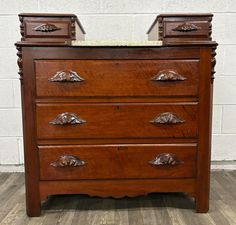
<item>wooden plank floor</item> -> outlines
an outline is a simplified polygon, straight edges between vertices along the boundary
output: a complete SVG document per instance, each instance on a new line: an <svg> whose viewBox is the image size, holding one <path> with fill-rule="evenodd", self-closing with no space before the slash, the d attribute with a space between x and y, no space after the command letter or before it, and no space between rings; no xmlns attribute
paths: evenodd
<svg viewBox="0 0 236 225"><path fill-rule="evenodd" d="M132 198L125 198L116 200L111 198L106 199L77 195L52 196L48 201L44 203L41 217L35 218L28 218L25 213L24 177L24 173L0 173L0 225L160 225L215 225L236 225L236 171L213 171L211 178L211 190L210 211L206 214L196 214L194 210L194 205L192 199L188 198L183 194L179 193L175 194L151 194L147 196Z"/></svg>

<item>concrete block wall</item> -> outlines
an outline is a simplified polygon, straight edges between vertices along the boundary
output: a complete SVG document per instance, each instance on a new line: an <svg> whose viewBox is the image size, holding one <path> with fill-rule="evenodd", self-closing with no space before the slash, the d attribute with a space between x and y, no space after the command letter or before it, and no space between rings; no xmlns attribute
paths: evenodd
<svg viewBox="0 0 236 225"><path fill-rule="evenodd" d="M17 14L23 12L48 12L73 13L77 14L86 31L86 40L147 40L146 32L158 13L199 13L210 12L214 13L213 24L213 39L220 43L217 51L216 80L215 78L214 96L213 135L212 160L218 161L231 160L236 160L236 49L236 0L226 0L222 1L216 0L189 0L187 1L181 0L93 0L25 0L0 0L0 111L0 166L0 170L5 165L18 165L23 164L23 155L22 132L20 93L18 74L16 51L14 43L20 39L18 18Z"/></svg>

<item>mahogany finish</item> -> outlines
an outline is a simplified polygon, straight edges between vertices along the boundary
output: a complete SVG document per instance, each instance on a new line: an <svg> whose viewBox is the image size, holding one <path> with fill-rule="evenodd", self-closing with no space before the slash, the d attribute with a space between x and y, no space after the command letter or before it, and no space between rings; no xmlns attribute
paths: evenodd
<svg viewBox="0 0 236 225"><path fill-rule="evenodd" d="M36 74L36 85L37 95L41 97L76 96L94 97L103 96L172 96L196 96L198 91L199 59L193 60L111 60L35 60ZM58 81L53 83L49 82L59 71L70 71L73 71L81 77L80 82ZM170 73L174 74L170 78ZM166 82L160 82L165 79ZM179 79L175 78L177 75Z"/></svg>
<svg viewBox="0 0 236 225"><path fill-rule="evenodd" d="M177 41L188 41L211 40L212 26L211 22L213 14L162 14L158 15L156 19L150 28L147 33L150 40L154 40L158 38L159 40L176 42Z"/></svg>
<svg viewBox="0 0 236 225"><path fill-rule="evenodd" d="M120 198L126 196L133 197L141 195L147 195L148 193L161 192L179 192L194 193L196 192L195 187L195 179L191 178L180 178L176 179L172 178L172 179L129 179L99 180L81 180L51 181L40 181L40 199L45 200L48 195L65 194L65 193L70 194L87 194L91 196L110 197L116 198Z"/></svg>
<svg viewBox="0 0 236 225"><path fill-rule="evenodd" d="M75 37L70 33L68 37L56 36L57 32L71 32L57 22L71 21L72 15L50 14L21 14L23 40L17 43L19 72L21 79L24 141L27 215L32 216L40 216L41 201L54 194L87 194L91 196L114 197L145 195L152 192L185 192L195 198L197 212L207 212L209 208L209 196L212 96L214 73L216 43L210 40L211 27L209 18L213 15L165 15L159 16L168 20L166 32L171 40L164 40L164 45L160 46L118 47L119 46L101 47L92 46L79 47L73 46L69 43ZM36 29L29 28L32 21L37 24ZM33 32L35 37L26 36L26 32ZM177 39L170 32L179 32ZM154 25L151 32L156 32Z"/></svg>
<svg viewBox="0 0 236 225"><path fill-rule="evenodd" d="M131 104L127 103L113 104L98 103L90 104L64 104L36 104L36 110L37 136L40 139L84 138L129 138L174 137L197 137L197 114L198 108L197 103L189 103L183 104L179 103L173 104L160 104L156 103L140 104ZM63 123L66 125L60 125L61 123L57 125L52 123L60 114L67 112L78 115L82 122L72 123ZM162 123L154 123L153 120L162 113L165 113L170 112L174 113L184 121L181 123L172 122Z"/></svg>
<svg viewBox="0 0 236 225"><path fill-rule="evenodd" d="M47 146L49 147L39 146L40 170L40 180L55 180L98 179L125 179L134 178L138 179L153 178L187 178L196 176L196 144L187 144L183 145L107 145L93 146L89 145L85 146ZM82 166L76 167L72 164L72 166L60 167L50 165L56 161L66 154L76 157L85 162ZM183 162L180 164L173 164L169 165L165 164L157 166L149 163L160 154L162 154L166 152L176 155L177 160Z"/></svg>
<svg viewBox="0 0 236 225"><path fill-rule="evenodd" d="M83 28L76 15L72 14L40 14L42 13L35 14L27 13L23 13L18 15L21 23L20 27L21 29L22 41L55 42L63 42L77 39L76 38L76 28L77 30L77 37L82 40L84 40L84 36L85 32Z"/></svg>

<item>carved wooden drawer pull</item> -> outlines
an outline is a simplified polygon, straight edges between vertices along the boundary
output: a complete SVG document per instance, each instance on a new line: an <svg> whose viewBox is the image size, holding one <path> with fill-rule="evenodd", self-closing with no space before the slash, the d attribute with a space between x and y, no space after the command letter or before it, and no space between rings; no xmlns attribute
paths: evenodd
<svg viewBox="0 0 236 225"><path fill-rule="evenodd" d="M59 71L52 77L48 79L51 82L81 82L85 80L85 79L80 76L74 71L70 70L71 71Z"/></svg>
<svg viewBox="0 0 236 225"><path fill-rule="evenodd" d="M168 70L163 70L161 71L150 80L157 81L183 81L187 79L187 78L181 75L174 71Z"/></svg>
<svg viewBox="0 0 236 225"><path fill-rule="evenodd" d="M156 166L171 166L181 164L185 163L183 161L179 161L176 156L175 154L167 153L163 153L158 155L153 159L154 160L149 161L149 164Z"/></svg>
<svg viewBox="0 0 236 225"><path fill-rule="evenodd" d="M53 24L47 23L43 24L42 24L32 29L38 32L53 32L59 30L60 30L62 29Z"/></svg>
<svg viewBox="0 0 236 225"><path fill-rule="evenodd" d="M82 119L74 113L64 112L66 113L62 113L58 115L55 119L50 122L49 123L49 124L56 125L63 125L70 124L72 125L77 124L81 124L86 123L86 121Z"/></svg>
<svg viewBox="0 0 236 225"><path fill-rule="evenodd" d="M186 121L178 117L175 113L169 112L165 112L163 113L162 113L155 117L154 119L150 121L150 123L159 124L172 124L183 123Z"/></svg>
<svg viewBox="0 0 236 225"><path fill-rule="evenodd" d="M182 24L181 24L176 27L172 29L173 31L184 32L191 32L196 31L200 29L201 28L195 25L196 24L188 23L184 23Z"/></svg>
<svg viewBox="0 0 236 225"><path fill-rule="evenodd" d="M82 160L78 157L71 155L63 155L56 161L49 164L53 167L77 167L85 165L86 162Z"/></svg>

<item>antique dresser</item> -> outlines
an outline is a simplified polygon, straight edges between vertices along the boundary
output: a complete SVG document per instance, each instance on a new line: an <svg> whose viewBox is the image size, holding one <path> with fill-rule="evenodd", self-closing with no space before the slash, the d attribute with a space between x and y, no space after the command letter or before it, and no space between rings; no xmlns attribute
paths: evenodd
<svg viewBox="0 0 236 225"><path fill-rule="evenodd" d="M25 162L27 215L32 216L39 216L42 201L50 195L65 194L86 194L93 196L120 198L126 196L136 196L156 192L184 192L195 199L197 212L207 212L209 207L209 183L211 136L212 90L214 77L215 51L217 44L211 40L211 14L175 15L159 15L148 32L149 40L141 43L121 43L89 42L83 41L85 33L76 16L71 14L20 14L22 40L16 43L20 78L21 80Z"/></svg>

